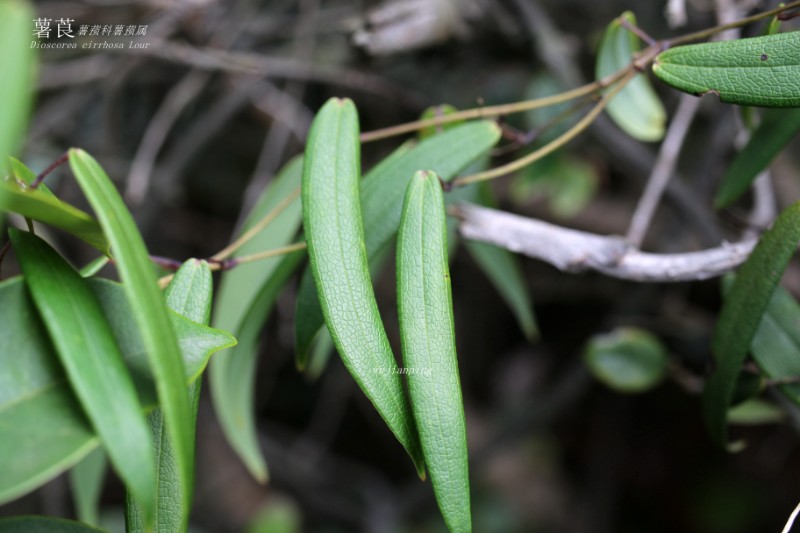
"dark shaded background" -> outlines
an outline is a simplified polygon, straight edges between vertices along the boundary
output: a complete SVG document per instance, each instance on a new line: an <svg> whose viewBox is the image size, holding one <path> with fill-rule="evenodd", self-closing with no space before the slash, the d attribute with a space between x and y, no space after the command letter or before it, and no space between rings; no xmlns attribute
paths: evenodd
<svg viewBox="0 0 800 533"><path fill-rule="evenodd" d="M39 172L72 145L94 154L125 193L152 253L179 259L210 256L227 243L243 211L284 162L302 150L304 135L315 110L331 95L354 98L365 130L415 119L426 106L445 102L461 107L521 100L544 76L569 88L592 79L595 46L605 25L627 8L636 11L640 26L658 39L715 24L715 9L734 2L689 1L687 26L669 30L663 3L610 0L454 0L404 1L420 19L404 18L393 45L378 55L353 43L354 33L370 29L364 18L378 3L364 0L166 1L89 0L36 3L41 16L74 18L77 24L147 24L148 50L43 51L36 111L30 127L25 162ZM469 435L475 531L482 532L778 532L798 499L798 412L790 406L786 424L734 430L750 442L745 452L731 456L712 446L702 424L698 396L685 380L670 379L648 394L624 397L593 381L581 360L583 347L591 336L624 325L640 326L658 335L669 349L677 374L701 381L709 359L709 338L720 303L718 281L647 285L613 280L597 274L571 275L532 260L522 260L542 334L537 343L527 343L507 308L471 259L459 252L452 269L458 343ZM263 488L251 480L222 437L206 394L201 404L198 437L198 481L193 519L197 531L242 531L263 510L296 516L303 531L443 531L430 486L419 482L403 451L336 358L316 382L295 372L292 351L294 282L264 331L256 410L272 482ZM737 111L708 97L693 126L679 165L680 178L671 186L644 245L650 251L694 250L736 239L744 228L749 199L720 215L713 214L710 198L733 153ZM624 234L658 147L631 140L604 117L566 151L591 169L592 200L569 218L554 212L547 198L523 192L528 176L503 178L492 185L504 209L602 234ZM1 509L0 514L40 513L73 516L64 477ZM776 196L781 207L800 197L795 160L788 149L773 169ZM387 271L379 282L378 297L392 342L397 346L393 272ZM87 207L67 169L59 169L51 179L53 189L67 201ZM119 520L124 491L110 473L102 502L110 518ZM76 265L90 260L92 252L73 240L55 237ZM364 147L366 169L399 143L396 139ZM797 295L800 273L793 263L784 282ZM656 84L670 113L678 94ZM519 128L533 127L525 117L510 117L507 122ZM766 10L776 2L748 2ZM4 273L14 272L13 261L6 261Z"/></svg>

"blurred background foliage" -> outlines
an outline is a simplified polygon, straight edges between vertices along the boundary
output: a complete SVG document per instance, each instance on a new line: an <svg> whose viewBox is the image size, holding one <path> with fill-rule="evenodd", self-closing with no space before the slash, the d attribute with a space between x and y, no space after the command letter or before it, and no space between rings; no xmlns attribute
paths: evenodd
<svg viewBox="0 0 800 533"><path fill-rule="evenodd" d="M640 27L659 38L713 25L718 17L772 7L776 2L713 0L641 2L617 0L275 0L183 1L71 0L34 3L40 17L75 19L74 25L147 25L146 35L128 38L76 36L77 50L42 49L38 94L22 159L38 173L71 146L82 147L99 159L125 195L153 254L179 259L209 256L223 247L261 190L288 159L300 152L314 111L330 96L349 96L357 102L364 131L414 119L428 106L445 103L461 108L514 101L575 86L593 78L596 45L607 23L627 9L635 11ZM698 394L710 357L709 340L720 303L719 280L674 284L636 284L593 274L571 275L530 259L521 261L539 322L540 339L530 342L469 254L458 251L452 269L457 336L468 427L475 531L608 532L778 531L796 502L796 473L800 467L800 413L790 405L784 421L734 429L750 443L743 452L730 456L712 445L702 424ZM198 429L198 470L193 529L199 532L382 531L443 531L430 485L419 483L404 453L335 357L316 380L296 373L292 358L294 282L263 332L255 410L272 480L266 487L254 483L223 439L204 390ZM601 234L624 234L656 155L657 145L632 140L603 117L576 143L529 168L492 184L500 208ZM699 249L735 239L745 228L750 198L717 215L710 199L735 152L740 111L706 97L691 128L674 178L643 248L663 253ZM68 484L63 475L43 488L0 509L0 515L31 513L73 516ZM773 165L773 181L780 208L800 197L795 150L789 149ZM612 353L605 369L621 364L647 393L593 378L586 364L603 357L603 349ZM393 271L386 271L378 283L378 298L392 343L398 344ZM107 523L122 519L123 487L109 475L101 498ZM51 176L51 188L64 200L88 208L64 167ZM76 265L90 261L93 252L73 239L52 236ZM364 168L372 166L400 142L395 139L364 146ZM527 132L553 116L531 113L506 118L506 124ZM145 48L81 49L81 44L104 40L147 44ZM792 293L800 295L800 268L793 262L783 281ZM679 95L656 83L670 117ZM625 359L629 353L645 353L645 368L630 367ZM16 271L12 261L5 262L4 276ZM508 161L512 153L499 153L495 161Z"/></svg>

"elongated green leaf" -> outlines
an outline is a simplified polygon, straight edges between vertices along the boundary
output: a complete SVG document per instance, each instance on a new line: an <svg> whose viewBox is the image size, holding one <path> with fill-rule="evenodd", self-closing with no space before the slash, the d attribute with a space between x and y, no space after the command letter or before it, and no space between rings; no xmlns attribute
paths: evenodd
<svg viewBox="0 0 800 533"><path fill-rule="evenodd" d="M511 254L507 250L482 243L466 241L465 246L472 257L493 285L514 314L524 334L529 341L535 340L539 334L530 296L517 257Z"/></svg>
<svg viewBox="0 0 800 533"><path fill-rule="evenodd" d="M86 278L90 278L94 276L111 261L108 256L100 256L87 264L79 270L80 275Z"/></svg>
<svg viewBox="0 0 800 533"><path fill-rule="evenodd" d="M304 251L293 255L290 261L277 257L239 266L223 274L214 311L214 324L235 334L240 340L238 346L216 357L210 368L211 391L216 413L227 439L240 456L251 473L259 482L266 482L267 469L256 438L253 403L258 349L258 335L272 308L278 293L305 256ZM243 225L241 232L246 232L299 189L302 175L302 158L298 157L290 161L264 191ZM272 249L289 244L297 233L303 217L299 195L262 231L239 250L236 256Z"/></svg>
<svg viewBox="0 0 800 533"><path fill-rule="evenodd" d="M320 377L327 367L334 349L333 341L326 329L322 329L319 334L315 339L310 349L308 365L305 369L306 376L312 381L316 381Z"/></svg>
<svg viewBox="0 0 800 533"><path fill-rule="evenodd" d="M324 317L319 302L315 283L310 266L304 270L299 283L295 311L295 341L296 365L299 370L305 370L309 360L311 351L324 328Z"/></svg>
<svg viewBox="0 0 800 533"><path fill-rule="evenodd" d="M0 195L0 211L9 211L63 230L81 239L107 255L109 251L109 245L98 223L86 213L74 207L59 200L46 188L25 190L17 182L9 180L0 180L0 187L3 191Z"/></svg>
<svg viewBox="0 0 800 533"><path fill-rule="evenodd" d="M20 161L12 156L8 158L10 176L20 184L21 188L26 189L26 186L34 183L37 177L33 171ZM55 196L44 183L40 183L38 188L42 190L46 194L50 196Z"/></svg>
<svg viewBox="0 0 800 533"><path fill-rule="evenodd" d="M295 321L295 352L297 368L302 371L306 369L314 347L321 345L317 342L324 325L324 319L319 303L316 288L310 268L306 268L303 272L299 286L296 300ZM376 165L369 174L387 172L402 159L416 144L412 139L402 144ZM369 256L368 252L371 267L375 264L374 256ZM321 347L316 353L321 353Z"/></svg>
<svg viewBox="0 0 800 533"><path fill-rule="evenodd" d="M155 510L144 502L151 502L155 493L155 467L144 417L132 380L124 365L123 360L100 306L84 279L41 239L30 233L22 232L12 228L9 233L26 282L73 388L94 428L103 442L114 466L129 489L144 506L145 517L151 518Z"/></svg>
<svg viewBox="0 0 800 533"><path fill-rule="evenodd" d="M147 417L150 427L153 447L156 455L157 476L157 491L154 502L156 513L154 521L157 531L182 531L186 529L186 523L181 521L189 515L190 508L183 509L181 482L187 482L193 488L194 480L184 481L178 478L176 458L164 426L163 414L160 409L154 409ZM192 259L185 262L177 272L166 290L167 305L172 310L198 323L207 324L210 318L213 287L211 272L206 262ZM147 530L142 509L133 498L128 497L126 499L126 525L127 533L143 532ZM189 394L192 411L192 438L193 442L200 395L201 380L197 380L189 386Z"/></svg>
<svg viewBox="0 0 800 533"><path fill-rule="evenodd" d="M21 278L17 277L0 284L0 430L0 503L11 500L35 488L71 466L97 446L99 442L69 386L37 312L30 301ZM86 281L100 303L129 369L136 382L140 400L145 405L155 403L154 390L142 345L121 285L107 280L91 279ZM191 384L212 352L236 342L230 335L201 325L175 313L170 314L180 336L179 342L184 353L187 384Z"/></svg>
<svg viewBox="0 0 800 533"><path fill-rule="evenodd" d="M0 283L0 393L0 473L0 504L12 500L41 485L81 459L98 445L99 441L67 383L57 359L53 353L45 331L20 277Z"/></svg>
<svg viewBox="0 0 800 533"><path fill-rule="evenodd" d="M714 333L713 348L717 366L716 370L707 381L703 399L706 422L713 439L723 446L727 445L726 416L738 375L771 297L800 239L800 203L796 203L784 211L776 220L773 227L763 235L758 245L740 270L724 304Z"/></svg>
<svg viewBox="0 0 800 533"><path fill-rule="evenodd" d="M730 204L740 197L750 186L758 174L764 170L778 154L794 137L800 129L800 109L781 110L771 109L765 112L760 124L753 133L749 142L738 154L729 167L723 179L714 201L717 208L721 208Z"/></svg>
<svg viewBox="0 0 800 533"><path fill-rule="evenodd" d="M800 305L786 290L778 286L772 296L751 345L753 359L766 376L776 380L795 377L800 375L800 330L797 326L800 322ZM780 387L781 391L796 404L800 405L800 384L788 384Z"/></svg>
<svg viewBox="0 0 800 533"><path fill-rule="evenodd" d="M72 497L75 503L76 515L80 521L93 526L99 526L99 508L101 495L107 467L107 456L102 448L96 448L71 470L69 479Z"/></svg>
<svg viewBox="0 0 800 533"><path fill-rule="evenodd" d="M83 523L57 518L41 516L21 516L3 519L0 519L0 533L104 533L106 530L99 529Z"/></svg>
<svg viewBox="0 0 800 533"><path fill-rule="evenodd" d="M664 136L666 113L661 102L646 76L640 75L629 82L608 104L606 108L609 115L621 129L633 137L643 141L658 141ZM634 56L640 49L638 37L622 25L623 20L632 26L636 26L636 19L632 12L627 11L618 18L611 22L605 31L599 46L596 67L596 78L601 79L616 72L630 64Z"/></svg>
<svg viewBox="0 0 800 533"><path fill-rule="evenodd" d="M181 481L183 509L187 509L191 491L187 481L192 479L192 438L190 406L183 376L184 372L179 349L163 297L159 291L146 248L131 216L107 175L93 158L80 149L71 149L69 153L70 165L77 180L96 212L102 228L112 246L113 254L124 288L132 309L135 322L142 333L145 348L155 377L160 406L164 413L168 435L172 443L178 469L178 477Z"/></svg>
<svg viewBox="0 0 800 533"><path fill-rule="evenodd" d="M136 327L133 316L133 311L122 285L105 279L89 279L88 283L99 301L116 339L123 352L123 357L133 377L142 402L147 407L155 406L157 402L156 396L155 377L150 366L141 331ZM193 384L205 369L210 357L219 350L234 346L236 342L235 338L227 332L207 326L189 319L169 309L168 313L170 321L177 337L183 360L185 384Z"/></svg>
<svg viewBox="0 0 800 533"><path fill-rule="evenodd" d="M786 417L786 412L774 404L755 398L744 402L734 407L728 411L727 423L734 425L745 425L749 426L781 423Z"/></svg>
<svg viewBox="0 0 800 533"><path fill-rule="evenodd" d="M500 138L500 128L493 122L484 121L465 124L425 140L396 160L393 165L381 166L365 176L361 188L361 203L364 220L366 247L370 259L390 243L397 231L401 217L403 201L408 185L416 171L424 169L436 172L442 180L449 181L470 164L490 150Z"/></svg>
<svg viewBox="0 0 800 533"><path fill-rule="evenodd" d="M449 181L469 165L483 156L496 144L500 137L500 130L495 123L486 121L465 124L426 139L410 149L392 155L390 160L382 162L364 177L361 186L361 208L363 216L367 256L371 266L394 237L400 222L403 200L407 186L416 171L426 169L434 171L445 181ZM299 358L304 358L316 334L323 325L322 314L319 309L316 289L309 270L303 275L297 297L296 348Z"/></svg>
<svg viewBox="0 0 800 533"><path fill-rule="evenodd" d="M530 295L530 291L525 280L519 258L515 255L504 249L485 244L472 241L465 241L465 247L514 314L521 329L530 342L539 337L539 332ZM496 201L487 185L478 189L478 199L481 204L488 207L496 207Z"/></svg>
<svg viewBox="0 0 800 533"><path fill-rule="evenodd" d="M424 468L413 418L404 394L402 382L379 314L369 274L359 193L360 155L358 115L351 100L332 99L325 104L316 116L309 133L302 184L303 218L310 263L326 323L339 353L349 371L412 458L420 475L424 475Z"/></svg>
<svg viewBox="0 0 800 533"><path fill-rule="evenodd" d="M0 157L0 178L7 168L7 156L17 152L23 136L34 94L36 57L35 49L30 46L30 34L31 22L34 18L34 11L28 2L20 0L1 0L0 5L0 69L3 81L0 85ZM5 194L0 190L0 203Z"/></svg>
<svg viewBox="0 0 800 533"><path fill-rule="evenodd" d="M700 96L711 93L718 95L721 101L734 104L767 107L800 107L800 31L729 41L712 42L675 47L659 54L653 63L653 72L658 78L679 90Z"/></svg>
<svg viewBox="0 0 800 533"><path fill-rule="evenodd" d="M403 357L413 412L419 432L425 460L438 503L450 531L457 532L471 531L469 483L465 420L457 362L446 236L445 209L441 186L435 172L417 172L408 188L399 230L397 252L397 294Z"/></svg>

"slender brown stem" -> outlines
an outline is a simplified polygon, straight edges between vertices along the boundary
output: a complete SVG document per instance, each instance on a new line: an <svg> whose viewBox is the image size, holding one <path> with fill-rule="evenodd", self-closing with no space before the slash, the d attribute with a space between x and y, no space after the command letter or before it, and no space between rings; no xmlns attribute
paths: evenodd
<svg viewBox="0 0 800 533"><path fill-rule="evenodd" d="M363 133L360 138L362 143L365 143L431 127L436 127L448 123L464 120L484 118L495 118L499 116L550 106L562 103L594 93L620 80L630 71L630 67L625 67L617 72L596 81L568 91L547 97L514 103L483 107L465 110L442 116L408 123Z"/></svg>
<svg viewBox="0 0 800 533"><path fill-rule="evenodd" d="M68 161L68 152L64 152L64 153L36 177L36 178L30 185L30 189L35 189L42 183L45 178L57 168L61 165Z"/></svg>
<svg viewBox="0 0 800 533"><path fill-rule="evenodd" d="M756 22L792 9L800 7L800 1L795 1L785 5L732 22L680 36L663 41L665 48L706 38L729 29L738 28L754 22Z"/></svg>
<svg viewBox="0 0 800 533"><path fill-rule="evenodd" d="M2 265L3 259L4 259L9 250L11 245L11 241L7 241L0 250L0 268ZM2 277L0 277L1 281Z"/></svg>
<svg viewBox="0 0 800 533"><path fill-rule="evenodd" d="M229 270L239 265L266 259L295 252L306 248L306 242L300 242L281 247L227 260L209 260L209 267L211 271ZM158 281L159 287L163 289L168 285L173 278L175 274L170 274L162 277Z"/></svg>
<svg viewBox="0 0 800 533"><path fill-rule="evenodd" d="M244 256L233 259L233 264L229 268L239 265L257 261L277 256L286 254L305 249L307 246L305 242L300 242L289 245Z"/></svg>
<svg viewBox="0 0 800 533"><path fill-rule="evenodd" d="M627 73L582 119L566 132L548 144L524 157L507 164L490 170L459 178L453 181L454 187L467 185L471 183L488 180L503 176L529 165L561 147L573 139L583 131L593 122L606 106L611 99L618 94L631 79L636 75L636 71L630 69Z"/></svg>
<svg viewBox="0 0 800 533"><path fill-rule="evenodd" d="M513 142L505 146L494 149L491 153L493 157L504 154L528 145L534 142L546 132L550 130L571 116L584 107L591 103L590 99L595 97L587 97L576 102L543 124L532 129L526 132L515 130L510 130L510 127L501 124L504 134L508 131Z"/></svg>

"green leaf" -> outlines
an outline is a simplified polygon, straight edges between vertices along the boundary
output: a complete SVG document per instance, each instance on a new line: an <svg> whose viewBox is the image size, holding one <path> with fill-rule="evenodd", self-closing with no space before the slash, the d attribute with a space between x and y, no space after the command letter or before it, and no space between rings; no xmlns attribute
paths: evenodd
<svg viewBox="0 0 800 533"><path fill-rule="evenodd" d="M770 230L766 232L746 262L739 270L729 294L723 305L713 338L713 350L717 367L706 383L703 400L706 422L712 438L721 446L727 446L726 416L738 375L772 295L800 239L800 203L796 203L781 213Z"/></svg>
<svg viewBox="0 0 800 533"><path fill-rule="evenodd" d="M0 323L3 332L0 336L0 473L0 503L11 500L37 487L71 466L96 447L99 442L69 387L43 325L27 295L22 279L18 277L0 284ZM141 402L154 404L154 390L141 340L121 285L107 280L91 279L88 283L101 306L136 384ZM172 312L171 318L180 336L179 343L184 351L187 385L199 374L212 352L236 342L229 334L193 322Z"/></svg>
<svg viewBox="0 0 800 533"><path fill-rule="evenodd" d="M72 468L69 478L72 496L75 503L76 515L80 521L95 526L99 525L99 508L103 485L107 468L107 456L102 448L97 448Z"/></svg>
<svg viewBox="0 0 800 533"><path fill-rule="evenodd" d="M587 346L584 357L588 368L597 379L616 391L624 393L641 393L654 387L665 377L668 361L666 351L658 339L648 332L635 328L618 328L610 333L593 337Z"/></svg>
<svg viewBox="0 0 800 533"><path fill-rule="evenodd" d="M151 368L140 330L136 327L133 316L133 312L122 285L105 279L90 279L88 282L100 304L113 332L118 345L122 348L123 357L134 379L141 401L145 407L153 407L157 404L155 378ZM177 336L183 360L185 386L194 383L206 368L211 355L218 351L236 345L236 339L228 333L193 321L169 309L169 319Z"/></svg>
<svg viewBox="0 0 800 533"><path fill-rule="evenodd" d="M155 376L160 406L164 413L167 429L175 454L179 478L181 482L183 508L187 510L191 495L188 480L192 480L192 429L189 399L184 380L184 374L180 349L168 315L166 304L158 288L147 250L131 216L107 175L93 158L80 149L70 149L69 154L70 165L77 180L96 212L101 225L111 245L117 268L133 312L134 321L140 329L151 367Z"/></svg>
<svg viewBox="0 0 800 533"><path fill-rule="evenodd" d="M290 501L285 501L278 498L274 498L264 505L263 507L248 525L245 533L298 533L302 531L302 516L297 506Z"/></svg>
<svg viewBox="0 0 800 533"><path fill-rule="evenodd" d="M305 370L310 357L310 353L318 338L322 335L324 319L317 295L317 290L310 265L304 270L299 283L296 302L295 317L295 349L296 365L299 370Z"/></svg>
<svg viewBox="0 0 800 533"><path fill-rule="evenodd" d="M786 414L783 410L770 403L757 399L751 399L733 408L728 411L727 420L729 424L750 426L755 425L773 424L782 422L785 418Z"/></svg>
<svg viewBox="0 0 800 533"><path fill-rule="evenodd" d="M9 157L8 159L10 175L21 185L23 189L35 182L37 178L36 174L19 160L13 157ZM55 196L47 187L44 183L40 183L39 188L49 196Z"/></svg>
<svg viewBox="0 0 800 533"><path fill-rule="evenodd" d="M800 107L800 89L797 84L800 73L800 32L789 32L780 34L741 39L680 46L667 50L656 57L653 66L653 72L658 78L679 90L700 96L710 93L717 94L722 102L763 107Z"/></svg>
<svg viewBox="0 0 800 533"><path fill-rule="evenodd" d="M21 184L13 180L0 180L0 211L14 212L31 219L53 226L69 233L88 243L105 254L109 254L109 244L96 220L83 211L60 201L44 186L34 189L24 189Z"/></svg>
<svg viewBox="0 0 800 533"><path fill-rule="evenodd" d="M212 365L210 376L212 392L216 389L216 393L212 395L220 422L229 441L244 462L251 474L261 483L266 483L268 476L266 466L258 442L254 416L255 381L259 340L264 323L274 307L275 302L288 281L305 258L305 251L298 251L286 255L268 280L261 288L256 299L251 306L251 315L242 325L237 333L238 345L234 350L220 356ZM224 364L220 363L221 357L229 358Z"/></svg>
<svg viewBox="0 0 800 533"><path fill-rule="evenodd" d="M640 75L631 80L608 104L606 108L609 115L621 129L631 136L642 141L658 141L663 137L665 129L666 113L661 102L646 76ZM601 79L616 72L630 64L639 49L639 38L621 24L622 19L632 26L636 26L636 18L629 10L618 18L612 21L606 29L599 46L596 67L596 78Z"/></svg>
<svg viewBox="0 0 800 533"><path fill-rule="evenodd" d="M425 120L447 116L455 113L459 110L452 105L446 104L429 107L420 115L420 120ZM462 120L444 124L440 126L432 126L421 129L418 134L418 138L422 140L456 127L465 122Z"/></svg>
<svg viewBox="0 0 800 533"><path fill-rule="evenodd" d="M260 482L267 482L267 469L256 436L253 407L259 332L270 313L278 294L305 256L305 252L291 253L291 259L276 257L248 264L243 264L223 274L214 310L214 324L235 334L241 340L236 347L216 357L210 368L211 391L216 413L227 439L242 459L250 472ZM235 256L245 255L286 245L295 237L302 221L301 201L298 195L267 227L242 247ZM245 221L240 233L248 230L300 187L302 175L302 158L298 157L291 160L264 191Z"/></svg>
<svg viewBox="0 0 800 533"><path fill-rule="evenodd" d="M29 290L74 390L89 419L103 442L113 464L128 488L140 502L151 502L155 493L155 466L144 417L132 380L123 363L122 356L100 306L86 282L46 243L35 235L12 228L9 233ZM151 519L155 508L144 505L145 516Z"/></svg>
<svg viewBox="0 0 800 533"><path fill-rule="evenodd" d="M445 181L449 181L468 166L488 152L500 139L500 129L494 122L482 121L465 124L426 139L410 149L401 148L367 174L361 182L361 209L364 221L365 241L369 264L374 265L377 257L383 252L396 234L401 216L403 200L408 184L416 171L426 169L434 171ZM323 322L315 286L311 279L310 271L306 271L300 284L297 297L296 328L296 350L300 359L307 357L306 353Z"/></svg>
<svg viewBox="0 0 800 533"><path fill-rule="evenodd" d="M468 251L478 266L484 273L514 314L521 329L529 341L533 341L539 337L539 332L530 295L530 291L525 280L519 257L504 249L473 241L465 241L465 247ZM488 207L496 207L496 202L488 185L484 183L478 193L478 199L481 204Z"/></svg>
<svg viewBox="0 0 800 533"><path fill-rule="evenodd" d="M720 208L726 207L740 197L750 186L758 174L764 170L778 154L795 136L800 129L800 109L781 110L769 109L764 114L761 122L752 135L747 145L739 152L734 160L729 166L723 179L714 201L715 207Z"/></svg>
<svg viewBox="0 0 800 533"><path fill-rule="evenodd" d="M321 329L318 335L315 339L309 351L310 355L307 367L305 373L309 380L316 381L326 369L334 349L333 341L329 333L326 329Z"/></svg>
<svg viewBox="0 0 800 533"><path fill-rule="evenodd" d="M506 250L487 244L470 241L465 241L465 246L476 263L484 273L514 314L524 334L529 341L535 340L539 335L528 287L526 285L518 258Z"/></svg>
<svg viewBox="0 0 800 533"><path fill-rule="evenodd" d="M778 286L772 296L751 345L752 357L764 375L774 380L800 377L800 322L800 305L786 290ZM794 383L781 386L780 389L784 395L795 403L800 405L800 384Z"/></svg>
<svg viewBox="0 0 800 533"><path fill-rule="evenodd" d="M441 185L435 173L423 171L416 173L405 198L397 245L397 289L402 349L412 407L419 434L425 460L438 503L449 529L456 532L471 531L469 480L465 420L457 361L446 235L445 208Z"/></svg>
<svg viewBox="0 0 800 533"><path fill-rule="evenodd" d="M380 318L369 273L359 194L360 156L358 114L351 100L330 99L315 117L308 138L302 184L303 218L310 263L325 321L344 364L414 461L420 476L425 472L413 418L404 394L401 378L394 370L396 363Z"/></svg>
<svg viewBox="0 0 800 533"><path fill-rule="evenodd" d="M110 258L107 256L100 256L87 264L78 271L82 277L89 278L94 277L104 267L110 262Z"/></svg>
<svg viewBox="0 0 800 533"><path fill-rule="evenodd" d="M0 4L0 69L3 81L0 85L0 158L0 178L4 174L7 167L7 156L16 153L21 143L27 122L35 89L36 57L35 49L30 46L31 37L30 32L31 22L35 17L34 11L28 2L19 0L15 1L3 0ZM5 193L0 189L0 204Z"/></svg>
<svg viewBox="0 0 800 533"><path fill-rule="evenodd" d="M191 500L188 508L183 508L181 483L184 482L178 478L176 458L164 426L163 415L161 409L154 409L148 416L158 475L157 482L157 493L153 503L156 507L155 525L157 531L184 531L188 525L181 521L188 516L191 509ZM167 304L170 309L196 323L206 325L210 319L213 286L211 272L206 262L194 259L190 259L181 266L166 289ZM142 510L133 498L126 497L126 525L127 533L147 531ZM197 380L189 386L189 394L192 411L193 442L199 404L201 380ZM186 481L193 492L194 479Z"/></svg>
<svg viewBox="0 0 800 533"><path fill-rule="evenodd" d="M99 441L67 383L57 359L53 353L43 326L20 277L15 277L0 284L0 386L0 473L0 504L12 500L43 484L79 461L98 445Z"/></svg>
<svg viewBox="0 0 800 533"><path fill-rule="evenodd" d="M64 519L40 516L21 516L3 519L0 519L0 533L97 533L106 531L82 523Z"/></svg>
<svg viewBox="0 0 800 533"><path fill-rule="evenodd" d="M394 164L378 167L364 177L361 187L361 203L364 220L366 247L370 260L388 245L397 232L402 212L402 205L406 190L415 172L421 169L430 170L437 173L442 180L449 181L470 164L490 150L500 138L500 128L493 122L484 121L465 124L425 140L395 160Z"/></svg>

